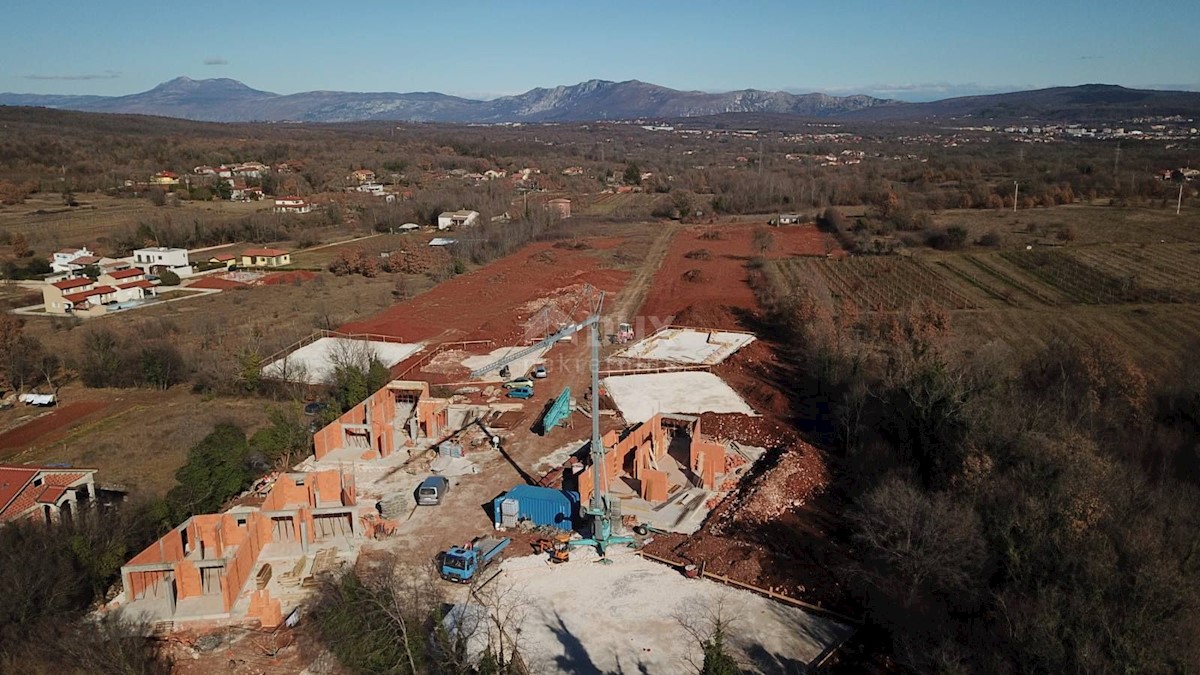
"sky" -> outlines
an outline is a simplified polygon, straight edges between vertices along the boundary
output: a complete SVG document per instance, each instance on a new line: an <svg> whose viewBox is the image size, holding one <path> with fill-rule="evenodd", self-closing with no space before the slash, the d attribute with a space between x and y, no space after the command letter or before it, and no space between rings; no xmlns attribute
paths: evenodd
<svg viewBox="0 0 1200 675"><path fill-rule="evenodd" d="M1192 55L1200 29L1200 1L1150 4L1108 0L1010 0L1006 2L898 0L625 1L357 1L225 2L180 3L101 0L12 0L5 12L5 36L0 42L0 92L119 95L141 92L177 76L233 78L255 88L284 94L313 90L372 91L434 91L483 99L593 79L645 81L678 89L720 91L749 88L839 94L861 93L912 100L1085 83L1200 90L1200 71Z"/></svg>

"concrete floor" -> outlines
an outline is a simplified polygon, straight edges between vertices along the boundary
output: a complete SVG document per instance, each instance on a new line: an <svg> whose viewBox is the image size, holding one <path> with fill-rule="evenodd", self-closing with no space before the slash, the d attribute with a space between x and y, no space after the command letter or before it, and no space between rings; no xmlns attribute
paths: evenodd
<svg viewBox="0 0 1200 675"><path fill-rule="evenodd" d="M321 384L329 381L335 369L335 361L344 354L352 358L362 353L372 354L389 368L422 349L424 344L405 344L392 342L323 337L263 367L262 372L265 377L284 377L291 381L302 381L309 384Z"/></svg>
<svg viewBox="0 0 1200 675"><path fill-rule="evenodd" d="M601 565L584 549L577 549L568 563L553 566L541 556L509 559L502 565L503 574L492 583L519 591L529 611L520 631L523 652L531 672L584 674L617 673L694 673L703 656L700 647L680 623L680 619L698 622L717 608L732 621L727 633L745 673L801 673L823 650L850 635L851 628L793 607L712 581L685 578L677 571L620 549L609 554L613 564Z"/></svg>
<svg viewBox="0 0 1200 675"><path fill-rule="evenodd" d="M631 424L647 421L657 413L699 414L705 412L755 414L746 402L718 376L708 372L678 372L668 373L614 376L603 379L603 383L625 420Z"/></svg>
<svg viewBox="0 0 1200 675"><path fill-rule="evenodd" d="M752 335L744 333L702 331L682 328L667 328L631 345L616 355L617 358L663 361L675 363L699 365L704 364L713 365L721 362L756 338Z"/></svg>

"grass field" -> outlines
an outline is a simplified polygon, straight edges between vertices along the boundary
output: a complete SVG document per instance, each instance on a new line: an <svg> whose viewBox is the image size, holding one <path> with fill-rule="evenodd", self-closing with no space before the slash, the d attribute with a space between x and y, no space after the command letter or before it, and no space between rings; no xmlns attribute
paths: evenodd
<svg viewBox="0 0 1200 675"><path fill-rule="evenodd" d="M58 195L35 195L22 204L0 207L0 230L24 234L30 246L39 253L49 253L62 247L83 245L98 246L101 253L109 252L102 244L115 231L121 228L135 226L142 220L157 220L169 216L174 222L183 223L197 222L204 224L246 215L269 208L269 204L233 202L180 202L179 206L156 207L148 199L120 198L89 194L76 195L81 206L70 208L64 207Z"/></svg>
<svg viewBox="0 0 1200 675"><path fill-rule="evenodd" d="M1130 348L1145 365L1164 367L1200 335L1200 242L1200 230L1192 220L1155 210L1083 206L1066 206L1001 217L994 212L945 212L939 216L955 223L968 216L975 230L1007 220L1012 231L1001 249L974 247L955 253L924 252L912 257L854 257L841 260L795 258L772 262L768 273L782 291L811 286L840 304L847 300L865 312L896 312L906 310L919 300L930 300L951 312L955 334L975 345L997 340L1021 354L1036 350L1058 333L1090 343L1110 335ZM1076 241L1049 245L1041 235L1026 237L1022 230L1031 219L1034 213L1044 233L1054 222L1075 228Z"/></svg>
<svg viewBox="0 0 1200 675"><path fill-rule="evenodd" d="M1039 208L1020 210L952 209L935 212L932 216L933 224L945 227L960 225L968 230L970 242L990 233L999 234L1007 247L1058 241L1059 232L1069 231L1072 245L1200 242L1200 209L1190 206L1177 216L1172 202L1170 208L1124 207L1079 203L1048 208Z"/></svg>

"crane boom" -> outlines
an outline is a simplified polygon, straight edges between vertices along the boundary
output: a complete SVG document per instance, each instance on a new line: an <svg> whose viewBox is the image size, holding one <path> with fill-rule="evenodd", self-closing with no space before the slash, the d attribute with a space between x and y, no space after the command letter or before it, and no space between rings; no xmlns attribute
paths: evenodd
<svg viewBox="0 0 1200 675"><path fill-rule="evenodd" d="M574 334L599 321L600 317L598 313L590 316L580 323L568 325L552 335L531 346L508 355L471 372L470 379L476 379L491 371L496 370L546 348L563 339Z"/></svg>

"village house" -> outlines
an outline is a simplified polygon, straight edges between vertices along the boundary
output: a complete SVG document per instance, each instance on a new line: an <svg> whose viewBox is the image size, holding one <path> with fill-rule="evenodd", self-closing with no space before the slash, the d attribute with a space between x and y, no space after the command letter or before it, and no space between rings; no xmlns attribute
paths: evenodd
<svg viewBox="0 0 1200 675"><path fill-rule="evenodd" d="M230 253L224 253L215 255L209 258L208 263L211 265L219 265L230 268L237 264L238 260L238 256Z"/></svg>
<svg viewBox="0 0 1200 675"><path fill-rule="evenodd" d="M373 183L376 179L376 175L374 171L367 169L359 169L352 172L348 179L358 183Z"/></svg>
<svg viewBox="0 0 1200 675"><path fill-rule="evenodd" d="M202 176L217 176L217 170L210 166L206 165L202 165L194 168L193 171L194 174Z"/></svg>
<svg viewBox="0 0 1200 675"><path fill-rule="evenodd" d="M65 248L54 253L51 257L50 262L52 271L58 273L72 273L80 271L86 266L98 263L100 259L85 246L77 248Z"/></svg>
<svg viewBox="0 0 1200 675"><path fill-rule="evenodd" d="M179 179L178 174L170 171L162 171L155 174L149 181L151 185L164 186L174 186L179 184Z"/></svg>
<svg viewBox="0 0 1200 675"><path fill-rule="evenodd" d="M505 170L496 170L490 169L485 171L482 175L485 180L491 180L503 178L507 175Z"/></svg>
<svg viewBox="0 0 1200 675"><path fill-rule="evenodd" d="M238 176L246 178L260 178L262 174L269 170L267 166L258 162L246 162L232 166L231 170L232 176Z"/></svg>
<svg viewBox="0 0 1200 675"><path fill-rule="evenodd" d="M562 219L571 218L571 200L564 198L556 198L548 201L546 207L551 213Z"/></svg>
<svg viewBox="0 0 1200 675"><path fill-rule="evenodd" d="M476 223L479 216L478 212L471 210L460 210L452 212L444 212L438 215L437 226L439 230L445 230L453 228L457 228L468 227Z"/></svg>
<svg viewBox="0 0 1200 675"><path fill-rule="evenodd" d="M311 212L311 205L303 198L295 196L287 196L283 197L275 197L274 212L282 214L286 213L291 214L305 214Z"/></svg>
<svg viewBox="0 0 1200 675"><path fill-rule="evenodd" d="M231 187L230 196L230 201L256 201L262 199L263 195L262 188L255 186L248 186L243 179L231 179L229 182Z"/></svg>
<svg viewBox="0 0 1200 675"><path fill-rule="evenodd" d="M77 277L47 284L42 287L44 311L50 314L69 314L86 317L102 315L108 312L111 306L134 300L139 300L156 293L154 284L148 280L141 269L131 268L101 274L96 281L86 277Z"/></svg>
<svg viewBox="0 0 1200 675"><path fill-rule="evenodd" d="M49 524L64 518L69 519L80 507L93 501L96 495L94 480L96 469L0 464L0 524L15 522L24 519L35 520Z"/></svg>
<svg viewBox="0 0 1200 675"><path fill-rule="evenodd" d="M241 262L241 267L269 267L271 268L285 266L291 263L289 252L280 249L268 248L254 248L245 250L242 255Z"/></svg>
<svg viewBox="0 0 1200 675"><path fill-rule="evenodd" d="M194 272L189 262L188 251L182 248L160 247L151 247L134 250L133 265L143 271L147 275L157 275L166 269L181 277L191 276Z"/></svg>
<svg viewBox="0 0 1200 675"><path fill-rule="evenodd" d="M584 168L576 166L574 167L569 167L561 171L562 175L567 176L580 176L584 174Z"/></svg>

